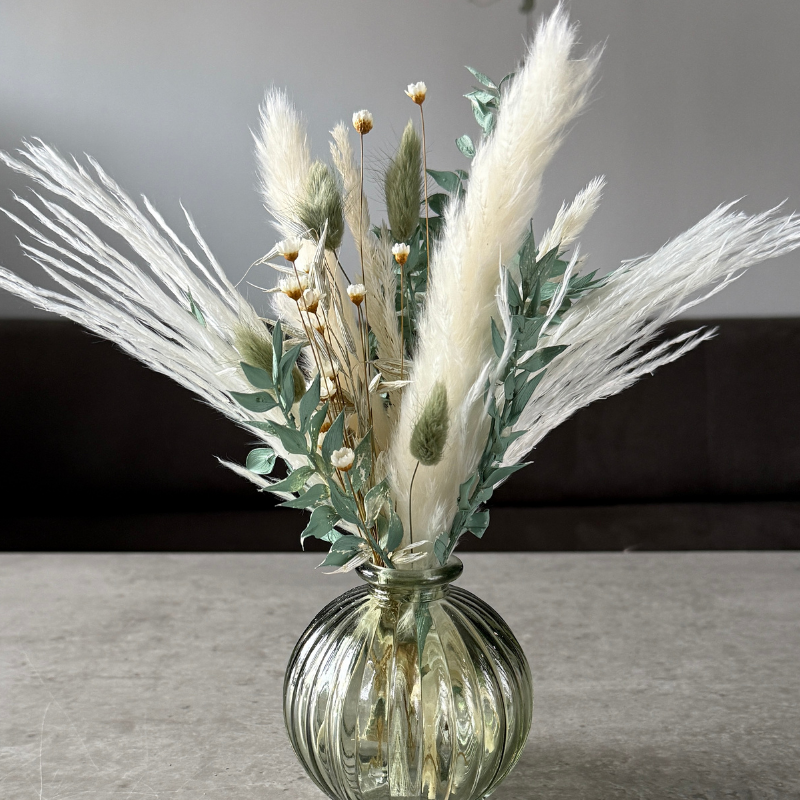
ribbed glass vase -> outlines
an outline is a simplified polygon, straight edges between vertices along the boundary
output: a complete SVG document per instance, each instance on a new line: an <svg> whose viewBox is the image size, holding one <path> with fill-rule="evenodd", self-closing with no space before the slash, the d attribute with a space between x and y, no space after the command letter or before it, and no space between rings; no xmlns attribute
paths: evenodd
<svg viewBox="0 0 800 800"><path fill-rule="evenodd" d="M311 623L295 647L285 676L284 713L291 744L310 777L331 799L346 800L477 800L488 796L509 773L522 752L531 724L533 697L530 671L521 647L501 617L475 595L450 585L462 572L462 562L454 558L443 567L424 571L385 569L366 564L357 570L366 584L346 592L323 609Z"/></svg>

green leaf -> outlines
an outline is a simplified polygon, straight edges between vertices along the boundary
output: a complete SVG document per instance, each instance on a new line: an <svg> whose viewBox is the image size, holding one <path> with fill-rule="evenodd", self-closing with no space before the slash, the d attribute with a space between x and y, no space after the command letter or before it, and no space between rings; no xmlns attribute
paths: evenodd
<svg viewBox="0 0 800 800"><path fill-rule="evenodd" d="M367 526L372 525L386 503L390 502L391 497L388 480L385 479L368 491L364 499Z"/></svg>
<svg viewBox="0 0 800 800"><path fill-rule="evenodd" d="M498 438L496 451L498 455L503 455L507 449L509 445L527 433L526 429L518 431L513 431L506 436Z"/></svg>
<svg viewBox="0 0 800 800"><path fill-rule="evenodd" d="M451 194L459 192L462 190L460 177L455 172L445 171L440 171L428 169L427 172L434 180L441 187Z"/></svg>
<svg viewBox="0 0 800 800"><path fill-rule="evenodd" d="M273 492L298 492L304 487L308 478L315 473L314 468L307 466L303 466L294 470L284 479L272 485L269 490Z"/></svg>
<svg viewBox="0 0 800 800"><path fill-rule="evenodd" d="M293 377L290 372L288 379L283 374L278 382L280 389L280 404L288 421L294 426L295 424L292 416L290 412L294 403L295 389Z"/></svg>
<svg viewBox="0 0 800 800"><path fill-rule="evenodd" d="M428 202L429 206L432 211L440 216L444 215L446 207L450 200L450 195L443 193L438 193L428 196Z"/></svg>
<svg viewBox="0 0 800 800"><path fill-rule="evenodd" d="M188 292L188 297L190 308L190 312L200 324L206 327L206 322L203 314L199 307L195 302L193 298L190 289Z"/></svg>
<svg viewBox="0 0 800 800"><path fill-rule="evenodd" d="M491 332L493 347L497 357L500 358L503 352L505 342L496 325L493 317L491 320Z"/></svg>
<svg viewBox="0 0 800 800"><path fill-rule="evenodd" d="M344 419L344 410L336 418L331 426L326 433L322 445L321 451L322 457L326 464L331 464L331 456L333 452L340 449L343 443Z"/></svg>
<svg viewBox="0 0 800 800"><path fill-rule="evenodd" d="M362 548L364 540L357 536L345 534L338 538L333 544L327 556L320 566L335 566L340 567L344 565L359 553Z"/></svg>
<svg viewBox="0 0 800 800"><path fill-rule="evenodd" d="M403 538L403 527L402 522L397 514L392 510L389 523L389 527L384 548L388 552L390 553L400 546Z"/></svg>
<svg viewBox="0 0 800 800"><path fill-rule="evenodd" d="M252 366L244 362L239 363L249 383L257 389L273 390L274 388L272 377L267 371L260 368Z"/></svg>
<svg viewBox="0 0 800 800"><path fill-rule="evenodd" d="M494 127L494 114L492 110L484 104L472 97L472 109L476 120L482 129L485 135L489 135Z"/></svg>
<svg viewBox="0 0 800 800"><path fill-rule="evenodd" d="M567 349L568 345L559 345L557 346L545 347L534 353L535 354L519 365L520 368L529 372L535 372L547 366L554 358Z"/></svg>
<svg viewBox="0 0 800 800"><path fill-rule="evenodd" d="M339 520L338 515L332 507L327 505L322 505L314 509L308 524L301 534L301 545L307 538L312 537L327 541L333 542L342 536L341 532L335 530L335 526Z"/></svg>
<svg viewBox="0 0 800 800"><path fill-rule="evenodd" d="M318 373L314 380L301 399L299 405L300 427L301 431L306 431L316 408L319 404L320 400L320 376Z"/></svg>
<svg viewBox="0 0 800 800"><path fill-rule="evenodd" d="M309 429L309 437L311 444L311 451L315 452L321 428L324 421L327 415L329 403L325 402L316 412L311 419Z"/></svg>
<svg viewBox="0 0 800 800"><path fill-rule="evenodd" d="M505 480L513 474L529 464L527 463L522 463L511 466L499 467L493 470L483 481L483 485L493 487Z"/></svg>
<svg viewBox="0 0 800 800"><path fill-rule="evenodd" d="M482 537L489 523L490 517L490 512L487 510L473 513L468 519L464 527L478 538Z"/></svg>
<svg viewBox="0 0 800 800"><path fill-rule="evenodd" d="M273 379L276 383L276 388L279 388L280 376L280 363L283 353L283 335L281 323L279 320L273 330Z"/></svg>
<svg viewBox="0 0 800 800"><path fill-rule="evenodd" d="M323 484L316 484L298 497L279 504L280 507L303 509L315 508L327 501L329 493L328 488Z"/></svg>
<svg viewBox="0 0 800 800"><path fill-rule="evenodd" d="M531 377L527 384L514 398L511 408L511 416L509 424L513 424L519 417L527 405L541 380L546 373L542 371Z"/></svg>
<svg viewBox="0 0 800 800"><path fill-rule="evenodd" d="M278 437L281 443L288 453L299 455L308 455L309 450L307 442L304 434L297 430L274 422L267 422L263 424L264 429Z"/></svg>
<svg viewBox="0 0 800 800"><path fill-rule="evenodd" d="M283 383L287 383L291 381L292 374L292 370L304 346L302 343L293 347L282 356L280 363L280 369L281 379Z"/></svg>
<svg viewBox="0 0 800 800"><path fill-rule="evenodd" d="M476 89L464 95L468 99L474 99L479 101L485 105L496 104L497 96L496 92L494 93L481 89Z"/></svg>
<svg viewBox="0 0 800 800"><path fill-rule="evenodd" d="M478 478L478 474L473 474L463 483L459 486L458 508L463 511L467 511L471 509L471 494L474 486Z"/></svg>
<svg viewBox="0 0 800 800"><path fill-rule="evenodd" d="M260 475L266 475L271 473L274 467L276 459L276 453L270 448L258 448L251 451L247 456L245 466L250 471Z"/></svg>
<svg viewBox="0 0 800 800"><path fill-rule="evenodd" d="M522 300L516 282L510 275L507 281L507 298L508 304L514 312L515 310L522 306Z"/></svg>
<svg viewBox="0 0 800 800"><path fill-rule="evenodd" d="M329 480L330 495L331 503L341 519L356 525L361 526L361 522L355 502L350 496L343 494L333 482Z"/></svg>
<svg viewBox="0 0 800 800"><path fill-rule="evenodd" d="M515 395L516 391L516 382L513 369L506 378L504 382L504 397L506 401L511 401Z"/></svg>
<svg viewBox="0 0 800 800"><path fill-rule="evenodd" d="M468 158L472 159L475 155L476 149L474 144L469 136L465 134L457 138L455 141L458 148L461 153Z"/></svg>
<svg viewBox="0 0 800 800"><path fill-rule="evenodd" d="M370 429L354 450L354 461L352 469L350 471L350 479L356 492L366 485L370 477L372 464L372 433Z"/></svg>
<svg viewBox="0 0 800 800"><path fill-rule="evenodd" d="M473 499L473 504L476 508L482 504L487 503L491 498L493 494L494 490L493 488L485 488L476 493Z"/></svg>
<svg viewBox="0 0 800 800"><path fill-rule="evenodd" d="M269 411L278 405L272 395L266 392L250 393L242 393L230 391L230 395L239 405L251 412L260 413Z"/></svg>
<svg viewBox="0 0 800 800"><path fill-rule="evenodd" d="M518 341L518 352L522 353L534 350L538 342L540 332L545 320L544 316L535 318L526 318L523 324L523 329Z"/></svg>
<svg viewBox="0 0 800 800"><path fill-rule="evenodd" d="M477 80L484 86L494 89L498 88L486 75L473 68L469 66L465 66Z"/></svg>
<svg viewBox="0 0 800 800"><path fill-rule="evenodd" d="M450 542L450 536L446 533L442 533L434 542L433 551L440 565L444 565L447 559Z"/></svg>

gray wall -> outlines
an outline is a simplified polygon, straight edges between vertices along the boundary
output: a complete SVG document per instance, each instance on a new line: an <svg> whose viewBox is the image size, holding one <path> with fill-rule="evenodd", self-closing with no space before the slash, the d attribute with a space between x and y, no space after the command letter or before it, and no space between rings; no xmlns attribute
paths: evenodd
<svg viewBox="0 0 800 800"><path fill-rule="evenodd" d="M517 11L519 0L474 3L464 0L84 0L0 0L0 148L13 149L23 137L39 136L65 152L93 154L132 194L146 193L171 222L179 223L179 198L192 212L222 263L235 279L275 241L256 194L250 133L265 86L288 85L297 104L307 113L316 153L326 155L328 127L363 106L375 112L376 128L366 141L374 164L389 151L414 108L401 92L407 82L424 79L429 87L426 117L430 143L429 167L450 168L467 165L452 143L455 137L476 128L463 93L471 88L466 63L500 78L522 55L526 18ZM800 1L782 0L572 0L572 15L581 21L583 42L608 41L595 103L577 125L551 171L537 221L539 233L561 204L598 172L609 176L607 196L583 243L601 269L652 250L722 202L747 195L742 207L755 212L789 199L789 208L800 207L800 47ZM716 299L693 311L697 315L779 316L800 314L800 255L757 269ZM0 222L0 262L28 276L35 273L18 254L12 225ZM16 298L1 296L0 316L30 316L35 312ZM5 206L22 184L4 169L0 173L0 198ZM539 11L550 11L554 0L539 0Z"/></svg>

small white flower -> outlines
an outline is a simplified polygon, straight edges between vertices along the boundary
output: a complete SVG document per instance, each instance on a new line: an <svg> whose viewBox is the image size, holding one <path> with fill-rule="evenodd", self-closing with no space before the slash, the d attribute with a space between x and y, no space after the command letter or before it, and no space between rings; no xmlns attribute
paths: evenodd
<svg viewBox="0 0 800 800"><path fill-rule="evenodd" d="M404 243L398 243L392 246L392 252L395 258L396 262L402 266L405 264L410 253L410 248L408 244Z"/></svg>
<svg viewBox="0 0 800 800"><path fill-rule="evenodd" d="M358 307L364 301L366 294L366 287L362 284L352 284L347 287L347 293L352 302Z"/></svg>
<svg viewBox="0 0 800 800"><path fill-rule="evenodd" d="M328 361L324 361L322 365L322 372L325 377L331 379L335 379L337 372L335 366Z"/></svg>
<svg viewBox="0 0 800 800"><path fill-rule="evenodd" d="M293 300L298 301L301 297L303 293L303 288L295 277L290 277L280 280L278 286L279 290Z"/></svg>
<svg viewBox="0 0 800 800"><path fill-rule="evenodd" d="M327 400L333 397L337 392L337 386L335 381L329 377L322 377L320 384L320 394L321 400Z"/></svg>
<svg viewBox="0 0 800 800"><path fill-rule="evenodd" d="M424 82L420 81L420 82L409 84L406 90L406 94L417 104L422 105L426 98L427 88Z"/></svg>
<svg viewBox="0 0 800 800"><path fill-rule="evenodd" d="M352 468L354 461L354 451L348 447L342 447L341 449L333 451L331 454L331 463L333 467L343 472L347 472Z"/></svg>
<svg viewBox="0 0 800 800"><path fill-rule="evenodd" d="M369 133L373 127L373 117L372 113L365 109L355 112L352 119L353 125L357 132L362 135Z"/></svg>
<svg viewBox="0 0 800 800"><path fill-rule="evenodd" d="M318 291L308 288L304 290L302 297L302 303L304 310L315 315L318 307L320 297Z"/></svg>
<svg viewBox="0 0 800 800"><path fill-rule="evenodd" d="M297 259L300 251L302 242L299 238L291 237L277 243L276 248L281 255L288 261L293 262Z"/></svg>

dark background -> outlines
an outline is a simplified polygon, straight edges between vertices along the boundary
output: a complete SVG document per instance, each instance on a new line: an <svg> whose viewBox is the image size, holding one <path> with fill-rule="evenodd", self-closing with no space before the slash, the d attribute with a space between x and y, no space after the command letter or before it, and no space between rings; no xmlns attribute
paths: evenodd
<svg viewBox="0 0 800 800"><path fill-rule="evenodd" d="M739 319L710 321L719 328L718 337L617 396L585 408L548 436L532 454L533 464L507 481L491 501L492 523L483 540L464 537L464 550L797 549L800 545L800 319ZM0 545L4 550L297 550L307 513L275 508L273 498L219 465L214 455L243 464L253 438L170 380L141 366L116 348L66 321L40 320L0 320L0 435L6 467L2 490L3 528ZM693 320L670 324L669 335L698 325Z"/></svg>

